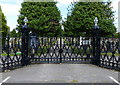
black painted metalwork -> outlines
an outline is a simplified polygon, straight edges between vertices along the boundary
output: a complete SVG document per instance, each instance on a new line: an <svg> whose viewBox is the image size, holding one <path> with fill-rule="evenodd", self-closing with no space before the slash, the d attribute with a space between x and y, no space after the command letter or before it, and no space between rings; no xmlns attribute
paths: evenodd
<svg viewBox="0 0 120 85"><path fill-rule="evenodd" d="M3 47L2 45L3 50L2 48L2 53L0 53L0 59L1 71L10 70L20 67L21 67L21 57L22 59L21 52L21 38L16 37L14 38L10 38L8 35L5 39L4 37L5 41L5 43ZM3 39L2 37L1 39Z"/></svg>
<svg viewBox="0 0 120 85"><path fill-rule="evenodd" d="M38 44L36 52L31 53L33 52L32 51L29 47L28 52L28 56L30 59L31 63L91 63L92 59L94 58L93 53L94 49L93 48L93 38L89 37L39 37L39 44ZM5 45L3 47L2 52L0 55L0 62L2 69L2 71L14 69L20 67L21 67L22 51L22 38L10 38L9 35L6 39ZM101 49L100 56L100 62L99 66L112 69L119 70L120 72L120 39L118 38L101 38L100 43L100 51Z"/></svg>
<svg viewBox="0 0 120 85"><path fill-rule="evenodd" d="M100 61L101 64L99 65L102 67L113 69L118 70L120 71L120 51L119 53L120 49L120 38L101 38L101 41L100 45L101 43L100 50L101 50Z"/></svg>
<svg viewBox="0 0 120 85"><path fill-rule="evenodd" d="M94 21L95 23L95 25L93 29L93 44L92 42L93 48L93 56L92 63L99 66L100 64L100 27L96 24L98 23L97 16Z"/></svg>
<svg viewBox="0 0 120 85"><path fill-rule="evenodd" d="M22 59L21 60L22 66L30 64L30 61L28 55L28 44L29 38L28 40L29 32L28 27L27 26L23 26L22 31Z"/></svg>
<svg viewBox="0 0 120 85"><path fill-rule="evenodd" d="M29 38L30 36L29 41L29 47L32 51L32 53L35 53L37 50L39 44L39 40L37 34L35 33L30 33L29 36L30 34Z"/></svg>
<svg viewBox="0 0 120 85"><path fill-rule="evenodd" d="M100 30L98 29L94 29L93 32L93 44L92 42L93 46L93 56L92 63L96 65L100 65L100 38L99 34Z"/></svg>
<svg viewBox="0 0 120 85"><path fill-rule="evenodd" d="M28 39L29 35L29 27L28 29L27 23L28 21L26 16L24 20L23 20L25 24L22 26L22 57L21 62L23 67L24 66L30 64L30 60L28 56L28 47L29 37Z"/></svg>
<svg viewBox="0 0 120 85"><path fill-rule="evenodd" d="M88 38L88 40L89 41L85 40L82 39L86 37L81 38L83 37L39 37L40 43L37 49L38 49L36 53L32 54L31 52L30 57L32 63L91 63L92 54L91 53L92 48L90 47L92 46L91 43L91 38ZM86 42L88 42L88 43L86 46ZM32 51L30 50L29 50L30 52Z"/></svg>

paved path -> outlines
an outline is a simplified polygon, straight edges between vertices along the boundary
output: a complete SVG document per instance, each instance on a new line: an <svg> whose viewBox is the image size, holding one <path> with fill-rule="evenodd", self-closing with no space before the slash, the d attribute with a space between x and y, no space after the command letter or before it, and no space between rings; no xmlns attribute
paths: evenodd
<svg viewBox="0 0 120 85"><path fill-rule="evenodd" d="M118 71L115 71L102 68L98 67L94 65L88 64L35 64L31 65L17 69L13 70L9 72L4 73L3 72L2 77L4 81L7 77L8 79L4 82L9 83L54 83L52 82L57 83L115 83L115 80L119 81L118 80Z"/></svg>

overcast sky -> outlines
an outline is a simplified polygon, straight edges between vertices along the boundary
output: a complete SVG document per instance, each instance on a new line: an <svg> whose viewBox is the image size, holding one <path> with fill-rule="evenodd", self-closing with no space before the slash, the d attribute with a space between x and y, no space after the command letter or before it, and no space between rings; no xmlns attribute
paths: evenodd
<svg viewBox="0 0 120 85"><path fill-rule="evenodd" d="M0 4L2 8L3 13L5 14L7 22L7 24L10 28L11 31L13 29L16 28L17 22L18 17L20 8L21 8L21 4L23 0L0 0ZM61 12L62 17L63 19L67 17L67 11L68 13L67 9L68 7L71 3L72 2L74 1L72 0L57 0L58 2L57 7L58 5L58 7ZM118 5L119 0L112 0L113 11L116 11L115 16L117 18L118 18ZM116 27L118 28L118 19L117 20L116 18L115 22L114 22ZM77 0L73 0L75 1Z"/></svg>

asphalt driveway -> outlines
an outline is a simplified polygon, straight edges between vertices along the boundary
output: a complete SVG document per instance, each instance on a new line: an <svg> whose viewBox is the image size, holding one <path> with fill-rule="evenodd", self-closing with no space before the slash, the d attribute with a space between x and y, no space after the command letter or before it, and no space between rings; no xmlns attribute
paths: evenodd
<svg viewBox="0 0 120 85"><path fill-rule="evenodd" d="M118 76L119 72L117 71L107 69L98 67L94 65L88 64L35 64L27 66L17 69L7 72L2 73L2 81L5 83L115 83L116 85L120 83L119 82Z"/></svg>

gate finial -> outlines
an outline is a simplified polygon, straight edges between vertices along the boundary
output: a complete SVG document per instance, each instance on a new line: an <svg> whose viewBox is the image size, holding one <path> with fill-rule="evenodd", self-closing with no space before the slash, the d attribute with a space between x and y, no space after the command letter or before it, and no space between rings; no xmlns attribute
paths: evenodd
<svg viewBox="0 0 120 85"><path fill-rule="evenodd" d="M25 25L27 25L28 20L26 16L23 21L24 21Z"/></svg>
<svg viewBox="0 0 120 85"><path fill-rule="evenodd" d="M94 20L95 26L97 26L98 22L98 18L96 16Z"/></svg>

